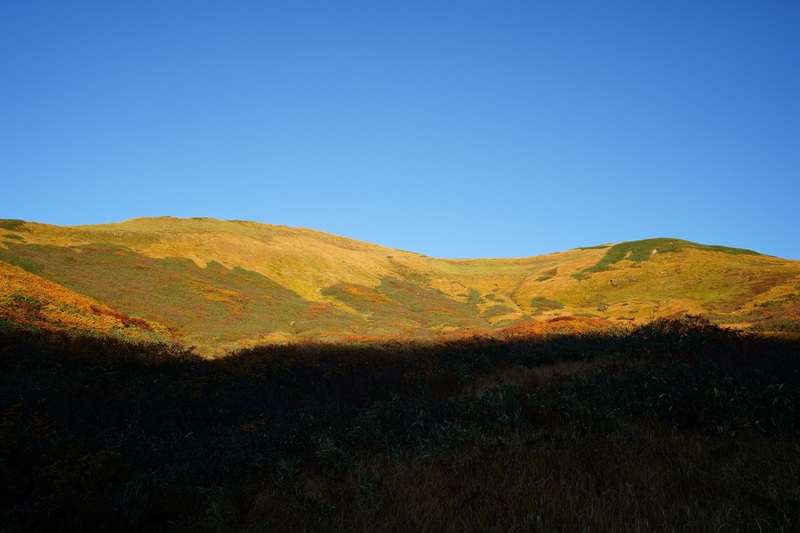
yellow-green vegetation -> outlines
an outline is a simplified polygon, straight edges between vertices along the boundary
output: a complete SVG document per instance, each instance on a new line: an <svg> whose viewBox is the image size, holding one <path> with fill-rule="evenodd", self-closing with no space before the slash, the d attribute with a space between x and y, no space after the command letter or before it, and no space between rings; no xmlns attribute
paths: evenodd
<svg viewBox="0 0 800 533"><path fill-rule="evenodd" d="M557 336L480 337L437 343L271 345L239 350L210 361L179 345L49 332L20 331L15 322L0 322L0 531L589 531L793 531L800 520L800 367L798 339L740 333L695 317L658 320L632 329ZM571 323L563 317L552 324Z"/></svg>
<svg viewBox="0 0 800 533"><path fill-rule="evenodd" d="M531 305L534 309L536 313L541 313L547 310L559 310L564 308L564 304L555 300L550 299L545 297L540 296L538 297L534 297L531 301Z"/></svg>
<svg viewBox="0 0 800 533"><path fill-rule="evenodd" d="M415 339L478 333L491 334L532 316L542 321L557 316L596 316L614 321L640 323L677 314L697 314L731 326L788 331L800 330L800 316L793 295L800 294L800 263L742 250L663 238L604 245L527 258L452 260L432 258L306 229L238 221L162 217L135 219L115 224L63 227L13 220L0 220L0 263L21 268L36 279L58 285L127 316L163 326L171 335L211 356L231 348L265 342L388 338ZM0 294L7 300L20 288L0 286ZM35 298L34 289L19 294Z"/></svg>
<svg viewBox="0 0 800 533"><path fill-rule="evenodd" d="M572 275L579 279L586 279L590 273L607 270L610 266L623 260L639 262L650 260L655 254L672 253L689 248L733 254L759 255L752 251L728 247L703 245L678 239L656 238L616 244L608 248L604 257L596 264Z"/></svg>
<svg viewBox="0 0 800 533"><path fill-rule="evenodd" d="M23 269L0 261L0 312L0 319L24 329L78 332L117 336L139 340L163 341L170 339L170 334L164 326L154 322L132 317L114 310L96 300L90 298L30 273Z"/></svg>

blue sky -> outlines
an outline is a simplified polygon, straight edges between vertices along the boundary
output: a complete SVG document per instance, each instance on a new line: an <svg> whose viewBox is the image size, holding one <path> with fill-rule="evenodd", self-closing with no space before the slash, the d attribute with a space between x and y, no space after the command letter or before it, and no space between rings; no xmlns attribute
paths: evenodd
<svg viewBox="0 0 800 533"><path fill-rule="evenodd" d="M438 257L522 257L605 243L665 236L750 249L800 260L800 3L793 0L629 2L483 2L141 1L133 2L0 0L0 216L64 225L112 222L140 216L203 216L306 227Z"/></svg>

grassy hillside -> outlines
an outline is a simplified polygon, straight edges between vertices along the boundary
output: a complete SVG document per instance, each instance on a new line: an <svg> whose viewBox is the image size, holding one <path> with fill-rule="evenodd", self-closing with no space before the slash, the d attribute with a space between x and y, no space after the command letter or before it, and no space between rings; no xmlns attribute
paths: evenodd
<svg viewBox="0 0 800 533"><path fill-rule="evenodd" d="M64 331L90 333L97 333L134 339L156 341L170 339L168 329L157 323L130 316L112 309L98 301L32 274L23 269L0 261L0 320L7 325L29 330Z"/></svg>
<svg viewBox="0 0 800 533"><path fill-rule="evenodd" d="M799 329L800 262L765 256L749 251L664 238L605 245L528 258L456 260L437 259L310 230L246 222L161 217L90 226L62 227L12 220L0 221L0 261L6 271L13 266L29 278L24 287L7 283L0 291L5 302L17 297L37 298L34 287L60 287L70 299L78 295L127 317L162 326L162 330L211 354L233 347L297 339L342 340L399 338L414 339L498 332L512 326L562 316L580 316L636 324L675 314L699 314L721 323L788 331ZM108 330L98 325L88 329Z"/></svg>

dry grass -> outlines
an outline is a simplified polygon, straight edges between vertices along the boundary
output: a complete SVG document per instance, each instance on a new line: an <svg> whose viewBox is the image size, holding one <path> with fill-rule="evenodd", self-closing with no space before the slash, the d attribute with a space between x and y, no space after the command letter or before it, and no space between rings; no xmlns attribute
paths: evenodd
<svg viewBox="0 0 800 533"><path fill-rule="evenodd" d="M0 477L0 530L359 531L485 531L490 530L621 531L794 531L800 522L800 370L796 338L745 336L694 318L660 321L625 332L498 340L485 337L431 344L261 346L209 362L177 346L126 343L116 339L19 332L0 322Z"/></svg>
<svg viewBox="0 0 800 533"><path fill-rule="evenodd" d="M683 314L702 314L719 322L768 327L777 321L769 306L800 294L800 262L691 244L646 257L607 259L620 244L573 250L531 258L450 260L436 259L310 230L237 221L159 217L92 226L61 227L8 220L0 238L0 258L50 282L56 282L125 314L159 323L210 352L262 339L345 338L352 336L383 339L388 335L434 336L485 329L499 329L534 316L545 320L559 316L593 315L617 322L630 321L638 324L661 317ZM106 278L112 263L97 260L96 255L74 253L89 246L106 246L138 258L138 274L160 277L160 266L181 261L185 263L175 279L161 279L163 287L155 294L126 287L126 280L116 279L114 290L90 292L96 278ZM423 307L417 298L389 299L385 305L355 305L337 289L343 286L362 287L364 294L381 291L387 279L397 279L431 301ZM252 295L270 292L292 292L306 303L258 315L262 323L276 322L265 327L245 319L259 299L247 301ZM324 327L291 327L292 322L321 322L310 312L320 304L331 306L330 315L337 317ZM168 308L215 309L211 320L187 321L184 313L172 313ZM233 288L243 271L260 275L262 288L252 286L245 292ZM54 272L49 266L66 258L75 263L67 272ZM44 248L49 252L44 263L31 260ZM650 240L622 244L646 249ZM164 304L153 310L153 300L164 295ZM215 270L213 285L204 271ZM559 302L548 307L540 302ZM403 317L392 325L393 316Z"/></svg>
<svg viewBox="0 0 800 533"><path fill-rule="evenodd" d="M368 531L642 531L788 530L797 527L800 516L800 448L796 439L785 438L731 443L702 437L681 435L645 428L628 434L603 437L544 433L531 435L527 442L510 438L444 456L415 457L403 460L382 457L363 462L341 476L319 471L304 474L289 487L255 485L234 497L240 513L222 522L211 520L206 527L255 532L265 527L285 530Z"/></svg>
<svg viewBox="0 0 800 533"><path fill-rule="evenodd" d="M516 387L530 386L532 384L542 383L572 375L581 374L585 375L589 368L589 364L585 361L559 361L554 363L535 367L513 366L505 366L490 374L477 379L464 388L464 394L476 396L491 389L509 385Z"/></svg>

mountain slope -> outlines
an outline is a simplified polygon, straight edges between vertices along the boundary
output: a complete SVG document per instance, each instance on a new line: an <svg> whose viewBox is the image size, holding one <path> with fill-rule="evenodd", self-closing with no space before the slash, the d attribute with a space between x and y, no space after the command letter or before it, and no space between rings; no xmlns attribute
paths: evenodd
<svg viewBox="0 0 800 533"><path fill-rule="evenodd" d="M0 261L0 318L24 326L49 330L66 330L80 332L95 332L122 336L139 340L164 341L169 339L169 332L164 326L150 321L132 317L114 310L106 305L28 272L21 268Z"/></svg>
<svg viewBox="0 0 800 533"><path fill-rule="evenodd" d="M746 250L703 245L677 239L654 239L585 248L530 258L454 260L432 258L306 229L238 221L161 217L90 226L64 227L10 220L0 221L0 262L23 270L43 287L57 286L107 306L116 312L167 327L172 334L210 353L252 342L301 339L420 338L444 334L488 333L513 325L560 316L585 315L610 320L640 321L678 313L703 314L716 321L747 325L767 323L791 328L797 319L800 288L800 263L762 255ZM30 290L7 284L0 288L0 296L27 295Z"/></svg>

